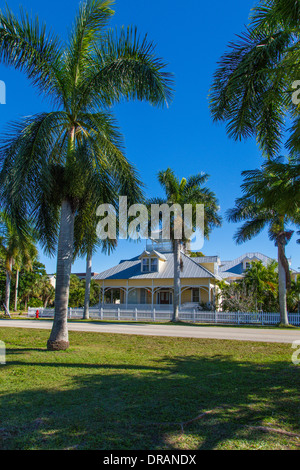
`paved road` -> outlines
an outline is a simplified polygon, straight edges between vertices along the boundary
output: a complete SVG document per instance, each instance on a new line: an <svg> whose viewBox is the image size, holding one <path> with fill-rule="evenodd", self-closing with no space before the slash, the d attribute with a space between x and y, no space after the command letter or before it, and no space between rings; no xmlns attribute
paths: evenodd
<svg viewBox="0 0 300 470"><path fill-rule="evenodd" d="M98 323L76 323L69 322L69 331L80 331L106 333L129 334L151 336L183 337L188 338L203 338L260 342L275 343L292 343L297 340L300 340L300 330L287 330L254 328L222 327L181 326L142 324L120 324ZM0 328L5 327L29 328L40 329L50 329L52 326L52 321L42 320L0 320Z"/></svg>

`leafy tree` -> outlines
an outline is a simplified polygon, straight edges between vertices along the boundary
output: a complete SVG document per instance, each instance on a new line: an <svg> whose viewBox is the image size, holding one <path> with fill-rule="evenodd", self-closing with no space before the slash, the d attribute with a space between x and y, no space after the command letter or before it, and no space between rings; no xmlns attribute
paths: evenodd
<svg viewBox="0 0 300 470"><path fill-rule="evenodd" d="M300 313L300 276L297 276L296 280L291 281L291 288L289 292L288 293L287 300L288 308L290 312L296 312Z"/></svg>
<svg viewBox="0 0 300 470"><path fill-rule="evenodd" d="M122 140L114 119L107 109L122 100L137 99L159 107L164 105L171 99L171 81L164 62L156 56L154 45L145 38L140 37L136 28L122 28L120 32L107 29L108 23L113 14L110 0L87 0L80 8L67 43L60 40L36 19L22 13L20 20L7 8L0 13L0 62L23 72L42 95L51 102L53 109L12 124L0 150L1 171L0 176L0 201L19 230L25 231L28 219L32 220L42 245L50 253L57 253L55 316L47 348L53 350L66 349L69 345L67 322L67 315L71 268L74 253L75 221L86 216L85 200L95 208L104 201L110 202L120 194L128 195L131 201L139 202L142 196L140 182L135 170L122 153Z"/></svg>
<svg viewBox="0 0 300 470"><path fill-rule="evenodd" d="M243 281L236 282L228 284L222 280L218 282L219 291L217 295L217 302L222 311L237 312L254 312L256 307L255 302L255 294L254 287L249 284L247 284Z"/></svg>
<svg viewBox="0 0 300 470"><path fill-rule="evenodd" d="M85 287L86 283L85 280L81 280L75 275L71 275L70 288L70 299L69 304L71 308L79 308L84 307L85 301ZM91 280L90 289L90 302L91 306L99 304L99 300L100 288L95 281Z"/></svg>
<svg viewBox="0 0 300 470"><path fill-rule="evenodd" d="M251 289L255 300L255 310L271 311L278 309L278 265L275 261L271 262L268 266L264 266L262 262L258 261L253 263L249 269L246 272L244 280L244 284Z"/></svg>
<svg viewBox="0 0 300 470"><path fill-rule="evenodd" d="M30 270L23 267L20 271L19 284L19 297L24 308L26 311L28 306L33 307L43 307L43 301L41 293L41 283L43 279L48 279L46 271L44 264L37 261L34 261Z"/></svg>
<svg viewBox="0 0 300 470"><path fill-rule="evenodd" d="M201 252L190 252L190 254L189 254L191 258L201 257L205 257L205 255Z"/></svg>
<svg viewBox="0 0 300 470"><path fill-rule="evenodd" d="M185 204L191 204L193 208L192 219L192 229L201 228L196 226L197 222L196 215L196 204L204 204L204 235L207 239L213 228L221 226L221 219L218 213L219 209L218 202L214 193L204 186L209 177L207 174L199 174L191 176L187 179L183 178L180 180L176 177L172 169L168 168L167 170L158 172L158 180L166 194L166 199L151 199L148 204L167 204L171 207L173 204L177 204L183 213ZM179 315L179 303L181 286L180 285L180 272L182 267L181 252L182 246L189 240L184 237L184 217L173 214L171 218L170 230L170 234L174 250L174 297L173 304L174 308L172 322L178 321ZM176 229L181 225L182 238L177 238Z"/></svg>

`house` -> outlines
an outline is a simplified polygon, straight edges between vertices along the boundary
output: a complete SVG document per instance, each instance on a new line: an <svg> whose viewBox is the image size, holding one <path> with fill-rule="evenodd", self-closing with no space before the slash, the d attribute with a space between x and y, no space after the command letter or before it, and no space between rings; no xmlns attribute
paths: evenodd
<svg viewBox="0 0 300 470"><path fill-rule="evenodd" d="M247 253L233 260L229 261L221 261L219 268L219 274L222 278L228 282L235 282L244 278L245 273L251 266L252 262L262 262L264 266L268 266L271 262L278 261L258 252L252 253ZM298 273L291 268L291 274L293 280L297 277ZM291 259L288 259L289 265L291 265Z"/></svg>
<svg viewBox="0 0 300 470"><path fill-rule="evenodd" d="M149 240L146 245L146 249L137 257L127 260L122 260L118 265L92 277L102 288L102 306L108 304L126 307L141 306L148 306L152 308L159 306L171 307L173 303L174 261L172 245L169 241L159 240ZM183 250L181 254L182 261L180 306L192 308L200 304L214 304L219 291L218 282L222 280L229 283L243 279L246 271L254 261L260 261L266 266L275 260L258 252L252 253L247 253L231 261L221 261L218 256L211 256L191 257L189 252ZM296 271L291 270L293 279L297 275Z"/></svg>
<svg viewBox="0 0 300 470"><path fill-rule="evenodd" d="M152 308L156 306L173 306L174 259L172 245L169 241L159 240L149 240L144 251L138 256L129 260L123 260L117 265L95 276L94 280L102 287L102 304L119 304L125 306L147 305ZM216 283L222 279L218 274L219 261L218 257L191 258L186 252L182 251L181 256L182 261L180 302L180 306L191 307L204 303L208 304L214 301L218 288Z"/></svg>

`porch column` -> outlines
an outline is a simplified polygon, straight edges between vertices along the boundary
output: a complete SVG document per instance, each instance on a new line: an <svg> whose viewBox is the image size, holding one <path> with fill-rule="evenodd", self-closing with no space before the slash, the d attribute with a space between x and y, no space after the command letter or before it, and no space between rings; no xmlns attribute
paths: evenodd
<svg viewBox="0 0 300 470"><path fill-rule="evenodd" d="M211 289L210 280L208 286L209 299L209 303L211 303Z"/></svg>
<svg viewBox="0 0 300 470"><path fill-rule="evenodd" d="M104 305L104 301L105 291L104 282L103 280L102 293L102 308Z"/></svg>
<svg viewBox="0 0 300 470"><path fill-rule="evenodd" d="M152 309L153 311L154 303L154 282L152 279L152 288L151 292L152 300Z"/></svg>
<svg viewBox="0 0 300 470"><path fill-rule="evenodd" d="M126 294L126 310L128 307L128 280L127 282L126 291L125 296Z"/></svg>

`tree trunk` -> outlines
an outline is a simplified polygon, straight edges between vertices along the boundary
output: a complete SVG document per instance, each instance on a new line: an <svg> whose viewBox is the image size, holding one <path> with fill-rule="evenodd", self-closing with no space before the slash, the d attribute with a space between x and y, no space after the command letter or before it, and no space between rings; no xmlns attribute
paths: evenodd
<svg viewBox="0 0 300 470"><path fill-rule="evenodd" d="M174 289L173 310L173 315L172 322L178 322L179 320L179 314L180 294L181 286L180 277L180 273L181 269L180 264L180 243L178 240L174 240Z"/></svg>
<svg viewBox="0 0 300 470"><path fill-rule="evenodd" d="M283 325L288 325L289 323L288 319L287 304L287 295L286 290L287 292L286 283L286 272L283 264L281 260L281 256L280 251L283 247L281 249L278 242L278 273L279 290L279 294L280 316L280 323Z"/></svg>
<svg viewBox="0 0 300 470"><path fill-rule="evenodd" d="M18 303L18 296L19 280L19 269L17 269L16 272L16 279L15 292L14 309L15 313L17 311Z"/></svg>
<svg viewBox="0 0 300 470"><path fill-rule="evenodd" d="M11 278L12 260L9 260L9 269L6 270L6 279L5 298L5 302L6 312L9 316L10 313L9 311L10 305L10 296Z"/></svg>
<svg viewBox="0 0 300 470"><path fill-rule="evenodd" d="M92 254L88 252L87 256L86 267L86 274L85 293L84 308L83 319L89 319L89 312L90 296L91 282L92 262Z"/></svg>
<svg viewBox="0 0 300 470"><path fill-rule="evenodd" d="M71 205L69 201L63 201L61 209L61 213L60 230L58 246L57 262L55 300L55 312L53 325L50 337L47 344L48 350L66 350L69 346L69 342L67 320L68 309L69 291L71 270L73 259L74 224L75 217Z"/></svg>

